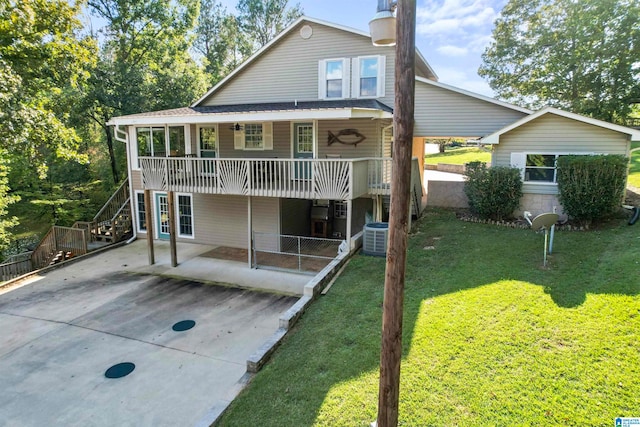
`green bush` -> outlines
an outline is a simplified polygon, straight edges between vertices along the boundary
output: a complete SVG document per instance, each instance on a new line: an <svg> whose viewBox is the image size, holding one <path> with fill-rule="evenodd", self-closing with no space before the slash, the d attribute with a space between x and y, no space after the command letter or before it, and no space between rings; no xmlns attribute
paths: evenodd
<svg viewBox="0 0 640 427"><path fill-rule="evenodd" d="M470 209L473 213L484 219L500 220L510 218L519 205L522 194L522 181L519 169L508 167L488 167L482 162L472 162L467 165L467 175L468 179L465 184L465 193L468 197Z"/></svg>
<svg viewBox="0 0 640 427"><path fill-rule="evenodd" d="M602 219L613 212L620 205L623 200L628 163L628 159L621 155L572 155L558 157L557 164L557 179L559 191L559 200L563 206L565 213L571 218L587 225L593 221Z"/></svg>

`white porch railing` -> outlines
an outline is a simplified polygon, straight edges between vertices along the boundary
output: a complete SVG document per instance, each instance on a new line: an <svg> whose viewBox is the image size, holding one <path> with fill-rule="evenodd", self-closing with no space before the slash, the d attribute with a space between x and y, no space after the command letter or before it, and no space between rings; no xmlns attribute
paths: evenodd
<svg viewBox="0 0 640 427"><path fill-rule="evenodd" d="M367 194L389 194L391 174L391 159L230 159L141 157L140 162L142 173L143 186L147 189L196 193L244 195L271 197L343 200L354 199Z"/></svg>

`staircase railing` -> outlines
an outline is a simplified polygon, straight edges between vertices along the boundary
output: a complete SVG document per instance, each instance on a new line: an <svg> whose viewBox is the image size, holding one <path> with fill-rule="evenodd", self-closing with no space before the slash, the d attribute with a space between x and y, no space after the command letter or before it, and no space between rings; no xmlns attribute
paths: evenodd
<svg viewBox="0 0 640 427"><path fill-rule="evenodd" d="M41 241L31 255L31 261L32 269L39 269L51 264L54 259L61 253L64 260L69 254L72 256L82 255L87 253L87 239L85 235L85 230L76 228L56 226L53 226Z"/></svg>
<svg viewBox="0 0 640 427"><path fill-rule="evenodd" d="M0 281L5 281L44 267L72 256L82 255L88 253L88 244L94 241L99 228L107 223L111 225L113 235L112 242L116 242L124 235L131 230L131 220L129 202L129 182L127 177L91 221L77 221L70 227L53 226L41 240L33 252L22 254L12 257L4 263L0 264Z"/></svg>
<svg viewBox="0 0 640 427"><path fill-rule="evenodd" d="M127 177L107 201L97 214L93 218L93 224L96 234L99 227L115 218L117 214L121 209L123 205L128 204L129 194L129 181Z"/></svg>

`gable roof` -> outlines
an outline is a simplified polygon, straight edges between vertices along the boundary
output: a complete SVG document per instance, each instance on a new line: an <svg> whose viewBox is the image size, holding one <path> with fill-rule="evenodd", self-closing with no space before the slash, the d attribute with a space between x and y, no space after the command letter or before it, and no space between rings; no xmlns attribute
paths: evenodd
<svg viewBox="0 0 640 427"><path fill-rule="evenodd" d="M310 17L303 15L297 19L270 41L254 53L246 60L220 81L190 106L196 107L225 85L237 75L265 53L287 35L302 22L307 22L325 26L365 37L370 39L370 34L353 28ZM437 80L438 78L436 74L416 47L416 65L425 69Z"/></svg>
<svg viewBox="0 0 640 427"><path fill-rule="evenodd" d="M640 131L630 128L614 124L600 120L565 111L552 107L546 107L509 125L481 139L482 144L499 144L500 136L510 131L534 120L546 114L552 114L599 127L629 135L631 140L636 141L640 141Z"/></svg>
<svg viewBox="0 0 640 427"><path fill-rule="evenodd" d="M490 103L517 111L527 114L531 114L534 112L532 110L502 101L483 95L443 83L436 81L434 81L420 77L416 77L416 81L424 83L446 90L481 100Z"/></svg>
<svg viewBox="0 0 640 427"><path fill-rule="evenodd" d="M317 119L344 119L360 117L371 118L392 118L393 109L385 104L373 99L357 99L353 100L334 100L328 101L286 102L192 107L188 107L126 115L112 118L107 124L112 125L139 125L196 123L208 123L258 121Z"/></svg>

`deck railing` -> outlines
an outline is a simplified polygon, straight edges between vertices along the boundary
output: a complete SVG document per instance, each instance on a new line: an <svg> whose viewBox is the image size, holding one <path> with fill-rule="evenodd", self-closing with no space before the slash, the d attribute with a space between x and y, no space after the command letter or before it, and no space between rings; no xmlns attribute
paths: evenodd
<svg viewBox="0 0 640 427"><path fill-rule="evenodd" d="M32 252L26 252L12 256L0 264L0 282L9 280L27 273L31 271L31 256Z"/></svg>
<svg viewBox="0 0 640 427"><path fill-rule="evenodd" d="M247 195L269 197L346 200L359 197L366 194L389 194L382 192L389 188L390 168L391 163L384 159L231 159L141 157L140 162L142 173L143 186L147 189L196 193ZM371 188L375 188L381 193L371 193ZM372 173L370 168L379 169L380 172Z"/></svg>

